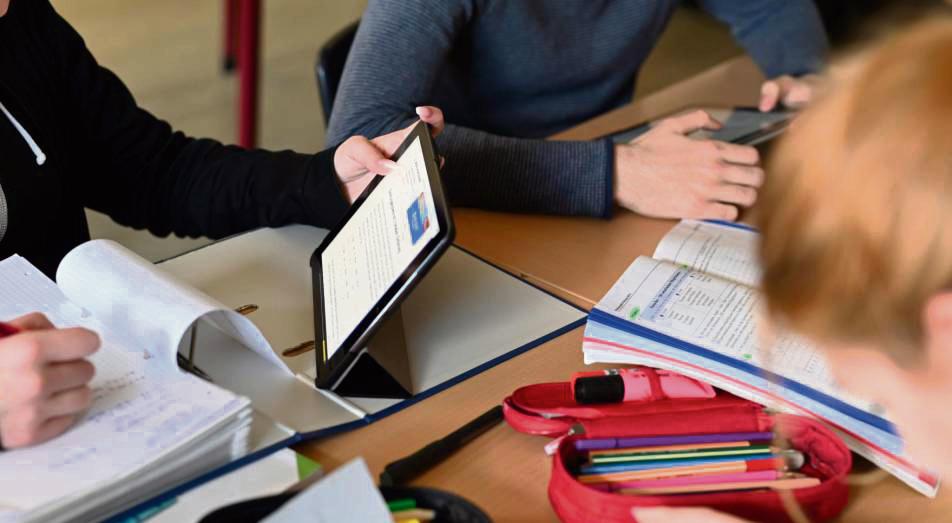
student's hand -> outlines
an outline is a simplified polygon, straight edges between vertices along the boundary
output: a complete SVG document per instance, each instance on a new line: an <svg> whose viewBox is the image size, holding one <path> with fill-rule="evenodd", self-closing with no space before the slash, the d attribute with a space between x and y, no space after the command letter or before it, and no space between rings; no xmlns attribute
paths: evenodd
<svg viewBox="0 0 952 523"><path fill-rule="evenodd" d="M637 523L749 523L748 521L737 517L707 508L644 507L644 508L632 508L632 515Z"/></svg>
<svg viewBox="0 0 952 523"><path fill-rule="evenodd" d="M759 106L760 111L764 112L771 111L779 105L794 109L801 108L808 104L813 97L819 77L811 74L798 77L784 75L767 81L762 85Z"/></svg>
<svg viewBox="0 0 952 523"><path fill-rule="evenodd" d="M640 214L651 217L735 220L739 213L738 207L749 207L757 199L757 188L763 183L764 173L757 165L759 158L757 150L751 147L710 140L697 140L686 137L688 133L700 129L716 130L722 125L704 111L696 111L669 118L657 123L651 130L627 144L615 146L615 198L618 204Z"/></svg>
<svg viewBox="0 0 952 523"><path fill-rule="evenodd" d="M0 441L5 448L13 448L41 443L63 433L91 403L92 393L88 385L94 374L94 367L86 358L98 349L100 341L96 333L80 328L56 329L42 314L34 313L9 322L23 332L0 339Z"/></svg>
<svg viewBox="0 0 952 523"><path fill-rule="evenodd" d="M344 141L336 151L334 161L337 174L350 204L363 192L373 179L375 174L389 175L398 165L388 158L393 155L415 125L415 123L402 130L394 132L369 140L362 136L354 136ZM443 113L440 109L430 106L417 107L416 112L420 119L431 126L433 138L442 132L444 125Z"/></svg>

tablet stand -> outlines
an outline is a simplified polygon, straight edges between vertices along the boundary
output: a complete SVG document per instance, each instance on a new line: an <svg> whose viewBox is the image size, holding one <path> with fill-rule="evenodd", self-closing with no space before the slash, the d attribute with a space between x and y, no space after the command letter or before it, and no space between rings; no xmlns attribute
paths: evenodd
<svg viewBox="0 0 952 523"><path fill-rule="evenodd" d="M404 399L412 396L413 390L402 314L399 309L384 322L368 344L345 372L336 387L332 389L336 394L347 397L389 398Z"/></svg>

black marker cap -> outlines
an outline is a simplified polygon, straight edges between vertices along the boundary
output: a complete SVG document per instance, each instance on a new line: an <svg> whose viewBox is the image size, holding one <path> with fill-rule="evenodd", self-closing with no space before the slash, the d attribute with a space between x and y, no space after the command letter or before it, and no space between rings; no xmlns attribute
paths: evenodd
<svg viewBox="0 0 952 523"><path fill-rule="evenodd" d="M579 378L574 381L574 397L576 402L580 404L613 403L622 402L625 395L625 387L623 378L618 375L604 375L606 376L588 377L583 377Z"/></svg>

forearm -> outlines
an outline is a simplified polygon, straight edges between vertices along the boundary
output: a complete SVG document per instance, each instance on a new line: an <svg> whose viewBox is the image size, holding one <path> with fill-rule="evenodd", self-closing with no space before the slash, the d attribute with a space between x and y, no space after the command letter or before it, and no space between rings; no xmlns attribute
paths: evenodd
<svg viewBox="0 0 952 523"><path fill-rule="evenodd" d="M613 148L609 140L593 142L559 142L501 137L484 132L455 126L448 126L436 143L446 160L443 177L449 197L455 205L476 207L501 211L590 216L608 218L613 208L612 184L614 165Z"/></svg>
<svg viewBox="0 0 952 523"><path fill-rule="evenodd" d="M263 226L276 227L296 222L330 228L343 216L348 206L339 187L333 168L334 148L312 156L286 151L245 150L234 146L225 146L212 140L187 138L175 132L168 147L169 153L158 158L151 168L136 176L118 180L109 190L114 192L100 199L102 210L121 223L138 228L146 228L157 235L206 236L217 238Z"/></svg>

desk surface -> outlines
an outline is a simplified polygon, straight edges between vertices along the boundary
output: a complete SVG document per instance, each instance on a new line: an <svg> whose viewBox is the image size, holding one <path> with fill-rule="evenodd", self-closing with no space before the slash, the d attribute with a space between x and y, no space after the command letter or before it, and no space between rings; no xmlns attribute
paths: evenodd
<svg viewBox="0 0 952 523"><path fill-rule="evenodd" d="M657 243L674 222L648 219L620 210L611 221L492 213L467 209L453 211L458 229L457 243L520 276L586 308L592 307L637 255L651 255ZM364 456L373 474L378 474L387 463L412 452L439 436L445 435L503 399L508 393L525 384L566 380L571 373L583 369L581 353L581 328L498 366L414 406L363 429L302 446L299 450L321 462L325 467L334 468L357 456ZM551 463L542 451L547 439L519 434L503 424L486 433L414 483L441 488L461 494L485 509L497 521L555 521L546 493ZM595 119L556 137L562 139L588 139L656 117L691 104L755 104L761 76L748 58L734 59L632 104ZM937 500L928 500L890 477L870 485L853 489L852 502L841 521L952 521L952 495L943 492Z"/></svg>

